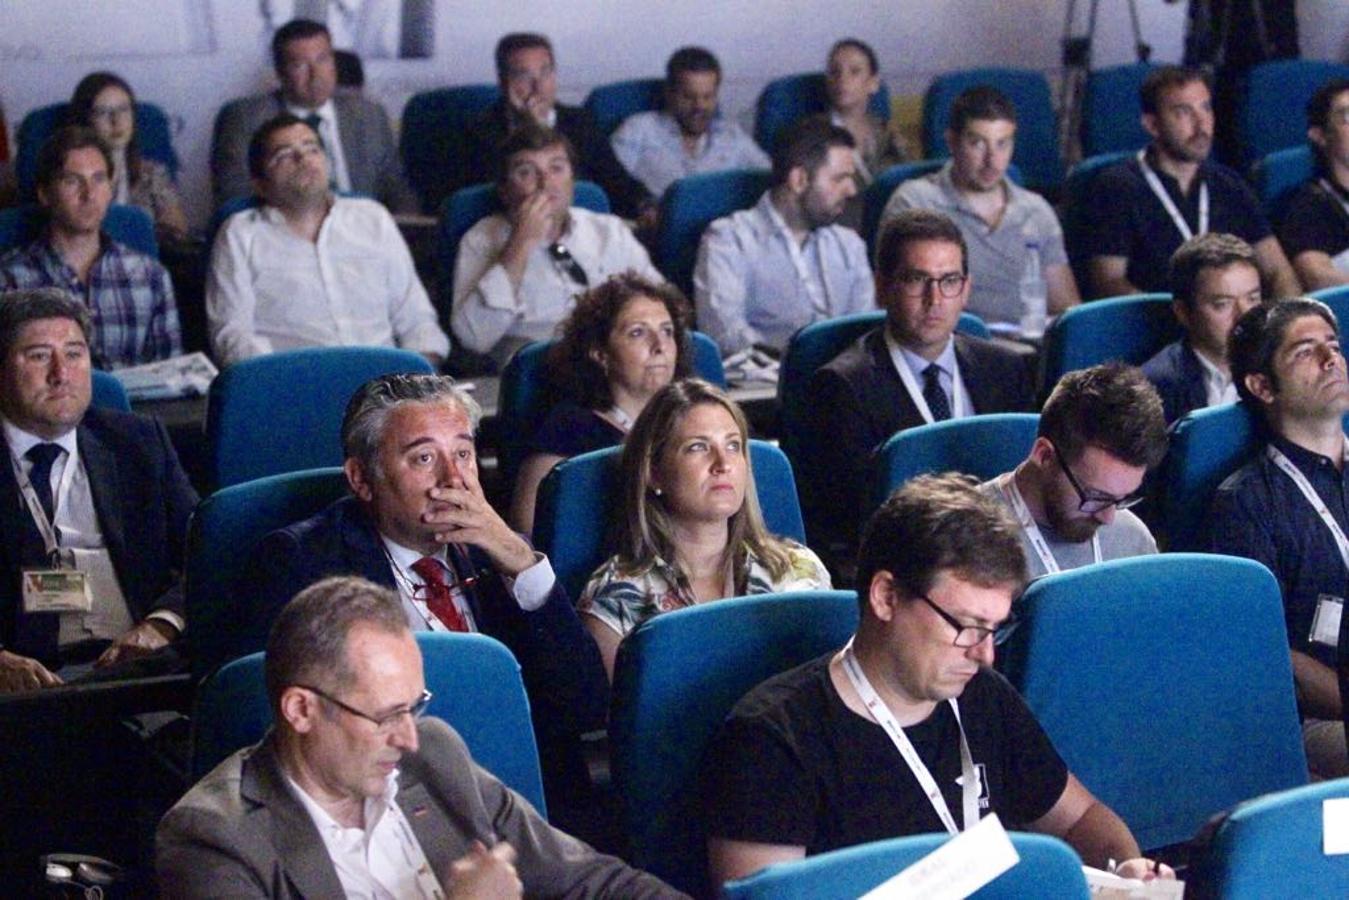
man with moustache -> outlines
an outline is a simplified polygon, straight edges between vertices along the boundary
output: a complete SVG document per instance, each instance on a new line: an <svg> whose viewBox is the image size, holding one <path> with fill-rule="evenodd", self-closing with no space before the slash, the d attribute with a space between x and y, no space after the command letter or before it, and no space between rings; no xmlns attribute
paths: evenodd
<svg viewBox="0 0 1349 900"><path fill-rule="evenodd" d="M1261 418L1267 442L1260 453L1222 483L1215 494L1206 525L1209 551L1248 557L1266 565L1279 581L1309 768L1315 778L1349 776L1341 693L1335 670L1343 600L1349 593L1349 509L1345 489L1346 440L1342 420L1349 407L1349 387L1337 319L1327 305L1307 297L1252 308L1234 325L1227 352L1233 377L1242 400Z"/></svg>
<svg viewBox="0 0 1349 900"><path fill-rule="evenodd" d="M304 121L285 112L261 125L249 145L248 164L261 205L232 215L221 228L213 249L206 289L207 317L213 351L222 366L263 354L302 347L366 345L397 346L419 352L437 367L447 358L450 346L417 274L409 250L388 210L371 199L335 196L330 188L328 164L318 134Z"/></svg>
<svg viewBox="0 0 1349 900"><path fill-rule="evenodd" d="M1149 73L1140 90L1143 126L1153 139L1136 157L1103 172L1094 180L1087 229L1094 296L1107 297L1167 290L1166 275L1170 258L1184 240L1212 231L1237 235L1253 247L1261 270L1269 279L1273 298L1296 296L1300 291L1299 283L1253 192L1235 172L1210 160L1214 122L1209 81L1203 71L1177 66L1162 66Z"/></svg>
<svg viewBox="0 0 1349 900"><path fill-rule="evenodd" d="M1032 252L1036 255L1046 288L1048 314L1058 314L1081 301L1065 250L1063 232L1056 215L1044 198L1013 183L1006 175L1015 147L1017 115L1013 102L995 88L980 85L963 91L952 103L945 137L952 157L940 170L926 177L905 181L894 191L881 216L882 224L905 208L933 209L950 217L959 226L969 248L972 285L968 308L987 322L1019 325L1026 312L1020 294L1020 282Z"/></svg>
<svg viewBox="0 0 1349 900"><path fill-rule="evenodd" d="M1037 436L1026 459L1013 470L982 484L980 489L1010 509L1017 523L1031 578L1104 561L1158 552L1149 528L1129 509L1144 498L1142 487L1146 473L1160 464L1169 444L1162 404L1156 392L1138 369L1114 363L1068 373L1061 378L1041 412Z"/></svg>
<svg viewBox="0 0 1349 900"><path fill-rule="evenodd" d="M694 274L694 292L699 328L714 338L725 356L756 346L780 355L796 330L814 321L874 309L875 291L865 246L855 231L835 224L855 191L854 141L849 132L818 116L795 123L780 141L773 160L773 183L754 207L714 221L703 234Z"/></svg>

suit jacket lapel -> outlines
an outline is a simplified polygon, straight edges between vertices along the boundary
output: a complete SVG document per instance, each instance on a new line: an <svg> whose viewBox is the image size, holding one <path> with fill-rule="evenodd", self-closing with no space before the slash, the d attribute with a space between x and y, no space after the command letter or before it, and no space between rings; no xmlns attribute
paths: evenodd
<svg viewBox="0 0 1349 900"><path fill-rule="evenodd" d="M881 444L898 430L923 423L922 417L898 374L881 326L869 334L866 339L866 346L872 361L872 368L877 376L874 383L876 392L868 404L879 418L877 433L883 435L880 440Z"/></svg>
<svg viewBox="0 0 1349 900"><path fill-rule="evenodd" d="M960 372L961 380L969 397L972 411L975 415L997 408L997 385L992 383L990 379L980 378L978 360L974 358L968 341L961 334L955 334L954 339L954 350Z"/></svg>
<svg viewBox="0 0 1349 900"><path fill-rule="evenodd" d="M379 534L354 498L348 498L344 503L343 515L340 521L341 538L348 569L375 583L396 590L397 586L388 558L385 554Z"/></svg>
<svg viewBox="0 0 1349 900"><path fill-rule="evenodd" d="M432 871L438 879L448 872L452 864L464 848L464 835L452 827L441 806L434 801L425 785L413 776L407 775L405 769L400 772L396 802L411 827Z"/></svg>
<svg viewBox="0 0 1349 900"><path fill-rule="evenodd" d="M1202 409L1207 405L1208 399L1204 369L1192 346L1187 341L1182 344L1182 351L1180 356L1181 378L1184 394L1183 401L1190 409Z"/></svg>
<svg viewBox="0 0 1349 900"><path fill-rule="evenodd" d="M126 562L125 558L126 540L124 528L126 519L120 505L124 494L119 479L118 464L114 453L88 428L80 427L76 433L81 458L89 480L92 497L102 537L117 570L121 573Z"/></svg>

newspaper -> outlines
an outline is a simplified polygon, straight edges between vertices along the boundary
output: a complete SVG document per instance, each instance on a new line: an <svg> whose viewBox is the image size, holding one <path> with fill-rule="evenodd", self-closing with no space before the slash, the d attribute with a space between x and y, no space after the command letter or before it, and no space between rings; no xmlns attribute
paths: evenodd
<svg viewBox="0 0 1349 900"><path fill-rule="evenodd" d="M120 381L132 402L184 398L205 395L218 370L205 354L196 352L160 361L117 369L111 373Z"/></svg>

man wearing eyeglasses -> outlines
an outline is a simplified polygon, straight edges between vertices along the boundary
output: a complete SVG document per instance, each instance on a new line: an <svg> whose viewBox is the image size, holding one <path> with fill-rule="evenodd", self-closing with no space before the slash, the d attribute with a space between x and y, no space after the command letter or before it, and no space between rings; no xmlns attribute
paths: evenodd
<svg viewBox="0 0 1349 900"><path fill-rule="evenodd" d="M711 746L704 769L703 801L712 883L745 877L768 865L868 842L913 834L962 831L994 812L1006 828L1052 834L1069 842L1089 866L1106 867L1108 859L1127 860L1119 869L1133 878L1154 871L1125 824L1073 776L1021 698L992 667L995 650L1015 624L1011 605L1026 583L1027 571L1015 524L1003 508L961 475L917 477L891 496L866 525L859 558L860 621L855 636L843 648L765 681L737 703Z"/></svg>
<svg viewBox="0 0 1349 900"><path fill-rule="evenodd" d="M1142 485L1147 472L1162 462L1168 442L1162 403L1155 390L1138 369L1120 364L1108 364L1068 373L1061 378L1041 412L1037 436L1026 459L1016 469L984 483L980 489L1009 508L1019 526L1022 545L1032 578L1108 560L1158 552L1149 528L1129 509L1143 500Z"/></svg>
<svg viewBox="0 0 1349 900"><path fill-rule="evenodd" d="M164 898L246 897L519 897L524 896L679 897L675 890L553 828L526 801L473 762L461 737L442 720L421 718L431 698L424 681L422 658L394 593L356 577L326 579L301 592L281 611L268 640L264 673L274 726L261 743L226 759L172 808L158 828L155 864Z"/></svg>
<svg viewBox="0 0 1349 900"><path fill-rule="evenodd" d="M474 352L486 354L500 367L524 344L553 338L557 325L570 314L575 296L616 273L631 270L658 283L665 281L624 220L574 205L574 152L566 136L539 124L524 124L513 131L499 148L497 188L504 211L484 217L465 233L458 246L453 283L451 327L461 344Z"/></svg>
<svg viewBox="0 0 1349 900"><path fill-rule="evenodd" d="M814 520L821 521L838 541L854 542L859 510L866 509L877 449L893 434L906 428L970 415L1032 410L1034 395L1029 366L1013 351L996 343L955 332L970 292L967 246L959 229L945 214L926 210L904 210L885 225L878 242L875 274L877 303L886 311L885 324L867 333L813 375L810 385L811 410L819 447L802 448L812 472L804 498Z"/></svg>
<svg viewBox="0 0 1349 900"><path fill-rule="evenodd" d="M395 345L418 352L438 367L449 354L449 341L440 327L428 295L416 272L410 252L389 212L373 200L333 195L321 139L310 124L286 112L262 124L248 147L248 164L261 205L233 214L221 228L213 249L206 287L206 306L212 349L222 367L258 355L310 346Z"/></svg>

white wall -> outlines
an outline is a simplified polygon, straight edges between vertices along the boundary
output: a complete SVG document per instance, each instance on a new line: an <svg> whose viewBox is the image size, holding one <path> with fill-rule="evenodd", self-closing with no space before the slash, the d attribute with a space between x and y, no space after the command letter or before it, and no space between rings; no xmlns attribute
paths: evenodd
<svg viewBox="0 0 1349 900"><path fill-rule="evenodd" d="M979 65L1014 65L1056 71L1068 0L813 0L693 0L678 4L660 0L568 0L562 3L516 0L498 5L479 0L436 0L436 55L430 60L367 60L367 88L397 116L409 95L429 87L493 80L492 47L503 32L523 29L545 31L555 41L564 101L579 101L592 86L619 79L660 74L669 51L684 43L704 43L720 57L726 77L722 102L727 113L747 118L760 87L776 75L821 68L827 47L837 37L856 34L874 44L892 92L920 94L933 72ZM13 136L23 115L33 108L66 99L83 73L102 67L117 71L133 84L141 98L162 104L176 120L176 145L184 164L180 180L194 220L204 221L210 127L217 108L228 98L273 86L259 10L268 0L0 0L0 99ZM1303 36L1308 56L1343 57L1349 37L1349 5L1340 0L1302 0ZM1176 61L1181 54L1184 5L1137 0L1144 35L1158 61ZM1100 6L1095 59L1097 66L1133 61L1133 44L1125 0L1105 0ZM1089 0L1080 0L1075 32L1084 29Z"/></svg>

